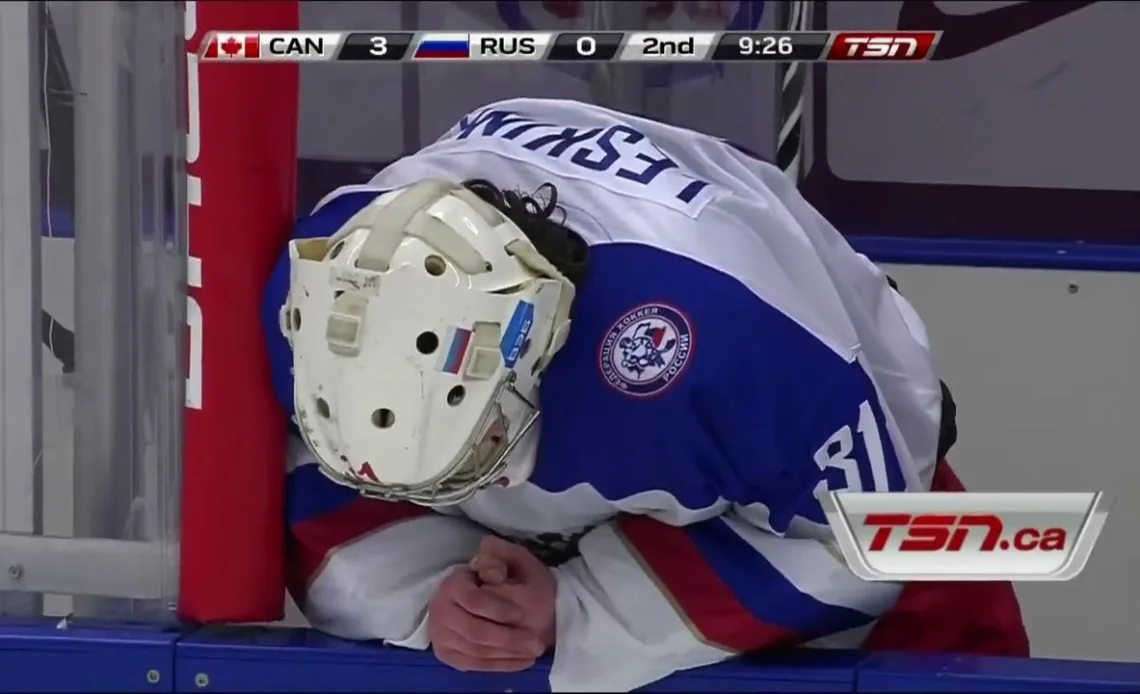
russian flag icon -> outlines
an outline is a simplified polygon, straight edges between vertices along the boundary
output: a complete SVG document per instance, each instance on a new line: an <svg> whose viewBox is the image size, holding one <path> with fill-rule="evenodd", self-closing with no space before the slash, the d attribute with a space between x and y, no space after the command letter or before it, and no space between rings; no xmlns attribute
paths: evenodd
<svg viewBox="0 0 1140 694"><path fill-rule="evenodd" d="M421 40L413 56L414 60L433 59L465 59L470 56L468 34L427 34Z"/></svg>

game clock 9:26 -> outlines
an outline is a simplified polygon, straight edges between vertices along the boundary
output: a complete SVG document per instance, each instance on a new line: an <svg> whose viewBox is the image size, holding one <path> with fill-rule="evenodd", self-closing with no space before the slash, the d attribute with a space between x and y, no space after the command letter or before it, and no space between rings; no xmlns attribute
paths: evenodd
<svg viewBox="0 0 1140 694"><path fill-rule="evenodd" d="M792 62L821 60L829 41L830 32L728 32L721 36L713 53L712 61Z"/></svg>

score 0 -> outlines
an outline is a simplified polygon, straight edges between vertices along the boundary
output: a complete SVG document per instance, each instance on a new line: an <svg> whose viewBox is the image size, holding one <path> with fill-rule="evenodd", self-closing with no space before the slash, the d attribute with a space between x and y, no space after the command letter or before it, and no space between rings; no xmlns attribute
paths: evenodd
<svg viewBox="0 0 1140 694"><path fill-rule="evenodd" d="M546 57L546 61L571 62L594 61L603 61L612 60L617 54L622 45L624 36L623 32L563 32L558 35Z"/></svg>

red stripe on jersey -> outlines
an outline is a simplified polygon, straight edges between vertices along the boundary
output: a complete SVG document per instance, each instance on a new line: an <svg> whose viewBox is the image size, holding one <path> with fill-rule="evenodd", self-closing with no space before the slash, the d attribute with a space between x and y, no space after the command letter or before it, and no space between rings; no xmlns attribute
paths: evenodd
<svg viewBox="0 0 1140 694"><path fill-rule="evenodd" d="M804 640L798 633L760 621L739 601L730 589L708 564L684 529L656 521L646 516L622 514L617 520L617 526L637 555L641 558L643 567L651 571L674 605L707 643L736 652L742 652L777 646L790 646Z"/></svg>

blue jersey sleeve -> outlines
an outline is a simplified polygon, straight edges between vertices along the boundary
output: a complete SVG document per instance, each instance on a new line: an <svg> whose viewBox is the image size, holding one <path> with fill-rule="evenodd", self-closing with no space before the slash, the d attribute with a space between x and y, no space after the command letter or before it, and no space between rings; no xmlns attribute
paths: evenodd
<svg viewBox="0 0 1140 694"><path fill-rule="evenodd" d="M606 499L619 500L652 489L665 490L687 509L702 509L721 501L765 507L773 531L784 532L794 515L825 523L816 495L825 489L899 490L905 487L874 385L857 361L845 358L737 279L706 264L647 245L614 243L592 247L590 275L578 292L569 340L544 377L542 389L543 427L535 483L554 492L582 483L593 485Z"/></svg>
<svg viewBox="0 0 1140 694"><path fill-rule="evenodd" d="M859 362L837 353L784 313L763 301L742 284L724 287L719 300L724 308L721 344L709 346L716 351L716 375L695 386L693 397L694 414L724 455L724 464L739 475L740 485L725 495L738 505L762 508L772 530L783 533L795 516L821 524L827 523L818 499L826 490L901 491L907 486L874 383Z"/></svg>
<svg viewBox="0 0 1140 694"><path fill-rule="evenodd" d="M722 364L724 381L708 383L694 395L694 408L705 429L719 443L730 468L737 471L747 483L733 495L735 503L765 507L771 529L783 533L796 515L821 524L827 523L818 500L826 490L901 491L907 488L898 457L885 424L885 416L874 385L859 363L843 359L770 307L757 305L753 313L753 327L769 323L762 338L773 344L750 353L742 345L737 354ZM758 359L772 359L768 367L757 364Z"/></svg>
<svg viewBox="0 0 1140 694"><path fill-rule="evenodd" d="M288 295L290 278L290 266L287 248L283 249L262 294L261 315L271 370L271 380L276 398L291 418L294 412L292 366L292 354L290 346L281 331L279 313ZM374 199L380 193L374 192L355 192L339 196L311 214L298 220L293 235L293 239L318 238L332 236L357 212Z"/></svg>

